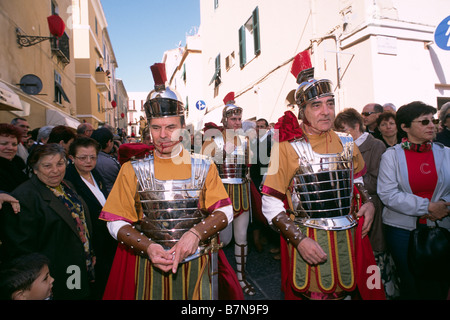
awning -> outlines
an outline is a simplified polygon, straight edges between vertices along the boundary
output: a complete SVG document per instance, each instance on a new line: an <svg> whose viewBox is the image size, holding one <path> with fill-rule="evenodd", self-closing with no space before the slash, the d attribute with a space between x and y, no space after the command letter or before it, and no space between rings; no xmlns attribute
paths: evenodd
<svg viewBox="0 0 450 320"><path fill-rule="evenodd" d="M11 89L5 84L1 82L0 83L0 110L13 111L23 111L23 109L19 96Z"/></svg>
<svg viewBox="0 0 450 320"><path fill-rule="evenodd" d="M46 109L46 125L54 125L52 126L63 125L68 126L76 129L80 123L77 119L74 118L69 115L59 111L50 109Z"/></svg>

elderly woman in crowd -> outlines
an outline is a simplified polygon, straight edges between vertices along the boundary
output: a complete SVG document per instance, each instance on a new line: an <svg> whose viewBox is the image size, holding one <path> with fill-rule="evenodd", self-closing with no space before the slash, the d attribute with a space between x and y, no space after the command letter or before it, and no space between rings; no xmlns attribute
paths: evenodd
<svg viewBox="0 0 450 320"><path fill-rule="evenodd" d="M448 273L435 280L430 279L424 280L414 276L408 263L408 247L411 231L428 226L435 226L435 222L442 227L450 230L450 171L448 167L450 160L450 149L432 142L436 131L434 115L437 109L418 101L403 106L397 111L396 118L398 130L404 137L401 143L386 150L382 157L378 179L378 195L385 206L383 210L383 222L386 228L386 240L395 261L400 280L400 299L445 299L449 290ZM429 270L431 276L436 271Z"/></svg>
<svg viewBox="0 0 450 320"><path fill-rule="evenodd" d="M90 287L94 279L94 269L95 259L92 248L91 239L92 228L89 214L86 204L73 190L69 183L63 181L67 162L64 148L58 144L52 143L38 146L29 157L28 162L33 172L33 176L29 180L22 184L10 194L20 202L20 213L16 214L7 211L0 215L0 236L3 243L0 247L3 262L23 254L34 252L39 252L47 256L51 260L50 271L55 280L53 288L54 299L90 299Z"/></svg>
<svg viewBox="0 0 450 320"><path fill-rule="evenodd" d="M369 237L376 260L380 268L387 298L394 298L398 295L397 280L394 270L392 258L386 250L386 245L383 232L382 221L382 210L383 206L377 194L377 181L380 163L382 154L386 151L386 147L382 141L365 131L364 124L364 119L358 111L352 108L348 108L338 114L335 119L334 125L337 130L351 135L360 151L366 164L367 172L363 177L364 185L372 198L376 209L374 219Z"/></svg>
<svg viewBox="0 0 450 320"><path fill-rule="evenodd" d="M95 168L100 147L97 141L88 137L80 136L72 142L69 148L69 157L71 162L67 167L65 176L65 180L70 181L73 185L76 191L86 203L88 207L93 227L93 232L92 241L96 257L95 273L96 277L94 294L97 299L101 299L104 291L117 246L117 242L110 235L107 229L105 221L99 219L100 213L108 195L105 184L101 176Z"/></svg>
<svg viewBox="0 0 450 320"><path fill-rule="evenodd" d="M0 190L7 192L11 192L22 183L29 179L25 172L25 163L21 157L17 156L18 145L22 138L22 133L14 125L3 123L0 124Z"/></svg>
<svg viewBox="0 0 450 320"><path fill-rule="evenodd" d="M401 142L401 138L397 128L396 121L396 114L388 111L389 112L382 112L377 119L377 125L381 135L380 140L382 140L387 148L395 145Z"/></svg>

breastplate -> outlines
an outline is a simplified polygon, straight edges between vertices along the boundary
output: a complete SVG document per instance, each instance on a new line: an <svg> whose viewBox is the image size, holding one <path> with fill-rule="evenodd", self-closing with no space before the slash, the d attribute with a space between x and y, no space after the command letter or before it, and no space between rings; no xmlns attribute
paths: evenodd
<svg viewBox="0 0 450 320"><path fill-rule="evenodd" d="M353 139L347 135L338 134L343 145L343 152L334 154L319 154L313 151L310 143L303 139L290 142L299 157L299 166L292 180L292 188L291 198L296 222L309 227L330 230L340 230L347 229L357 224L356 219L350 214L353 195Z"/></svg>
<svg viewBox="0 0 450 320"><path fill-rule="evenodd" d="M246 137L240 135L238 136L241 142L242 143L234 148L233 152L229 153L225 152L225 142L222 135L213 138L217 146L213 160L217 167L219 176L224 184L241 184L246 182L248 171L248 141Z"/></svg>
<svg viewBox="0 0 450 320"><path fill-rule="evenodd" d="M199 209L199 200L211 162L208 157L197 154L191 154L191 178L184 180L158 180L155 176L154 156L150 155L143 159L132 161L132 165L136 174L138 182L138 191L140 198L140 202L144 213L144 217L136 227L153 241L160 244L166 249L172 248L185 232L200 222L206 217L206 213Z"/></svg>

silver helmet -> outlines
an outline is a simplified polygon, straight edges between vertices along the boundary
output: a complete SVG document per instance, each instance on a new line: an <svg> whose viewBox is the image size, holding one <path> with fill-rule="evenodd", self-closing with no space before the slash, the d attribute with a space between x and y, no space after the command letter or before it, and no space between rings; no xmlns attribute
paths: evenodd
<svg viewBox="0 0 450 320"><path fill-rule="evenodd" d="M234 96L234 92L230 92L224 97L223 101L225 105L222 112L222 119L221 121L224 125L226 123L227 119L228 118L234 115L241 115L243 110L241 107L235 105Z"/></svg>
<svg viewBox="0 0 450 320"><path fill-rule="evenodd" d="M166 85L167 77L164 63L156 63L150 67L152 72L155 84L155 89L148 94L146 103L144 105L146 115L148 119L175 116L184 116L184 105L178 93Z"/></svg>
<svg viewBox="0 0 450 320"><path fill-rule="evenodd" d="M332 85L331 81L327 79L322 79L318 80L314 79L314 68L309 68L300 72L297 78L297 82L299 85L295 93L295 100L301 110L305 106L307 102L320 98L328 96L334 96Z"/></svg>

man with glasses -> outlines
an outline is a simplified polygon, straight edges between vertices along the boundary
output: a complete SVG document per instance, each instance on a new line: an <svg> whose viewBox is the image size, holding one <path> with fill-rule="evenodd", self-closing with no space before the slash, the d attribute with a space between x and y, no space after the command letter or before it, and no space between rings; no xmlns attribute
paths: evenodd
<svg viewBox="0 0 450 320"><path fill-rule="evenodd" d="M77 128L77 134L80 136L92 137L91 136L94 130L93 126L89 123L81 123Z"/></svg>
<svg viewBox="0 0 450 320"><path fill-rule="evenodd" d="M381 134L377 126L377 119L379 115L383 112L383 108L380 104L374 103L370 103L366 105L365 105L361 113L363 117L364 121L364 124L366 128L366 132L368 132L374 136L376 138L381 139Z"/></svg>

